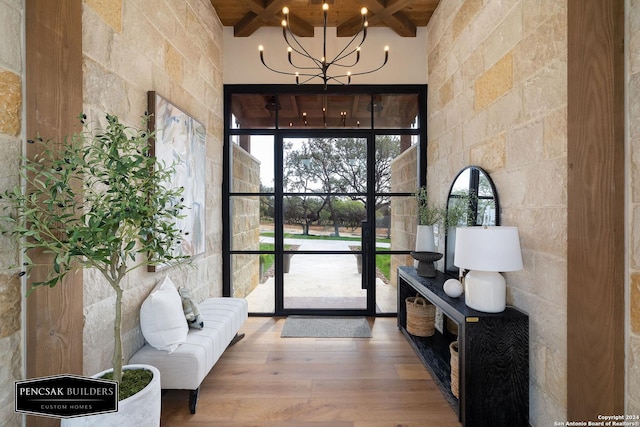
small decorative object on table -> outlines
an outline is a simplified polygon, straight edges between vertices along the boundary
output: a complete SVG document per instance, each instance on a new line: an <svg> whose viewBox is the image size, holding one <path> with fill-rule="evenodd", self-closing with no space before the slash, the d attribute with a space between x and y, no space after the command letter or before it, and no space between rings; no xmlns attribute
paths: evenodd
<svg viewBox="0 0 640 427"><path fill-rule="evenodd" d="M443 285L443 289L446 294L452 298L456 298L463 294L464 289L461 282L456 279L447 279Z"/></svg>
<svg viewBox="0 0 640 427"><path fill-rule="evenodd" d="M412 251L411 256L418 261L417 274L423 277L436 277L436 270L434 264L434 262L442 258L443 254L441 253L425 251Z"/></svg>
<svg viewBox="0 0 640 427"><path fill-rule="evenodd" d="M407 332L415 336L426 337L432 336L435 332L435 315L436 307L424 298L423 298L418 295L415 297L409 297L405 299L406 305L406 311L407 323L406 328Z"/></svg>

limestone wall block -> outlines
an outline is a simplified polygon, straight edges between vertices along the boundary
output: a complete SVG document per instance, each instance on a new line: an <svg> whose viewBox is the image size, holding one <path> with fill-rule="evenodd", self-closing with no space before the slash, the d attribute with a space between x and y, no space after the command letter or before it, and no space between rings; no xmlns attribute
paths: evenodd
<svg viewBox="0 0 640 427"><path fill-rule="evenodd" d="M106 298L109 298L115 295L113 290L101 273L97 269L91 268L86 268L82 270L83 278L83 303L85 307L90 306L99 302Z"/></svg>
<svg viewBox="0 0 640 427"><path fill-rule="evenodd" d="M630 293L629 297L630 313L630 321L631 333L640 334L640 272L635 271L630 274ZM640 363L640 349L636 354L636 358ZM640 396L639 392L636 396Z"/></svg>
<svg viewBox="0 0 640 427"><path fill-rule="evenodd" d="M552 111L544 116L544 129L543 142L544 158L549 159L560 158L558 157L566 158L567 152L567 110L566 105Z"/></svg>
<svg viewBox="0 0 640 427"><path fill-rule="evenodd" d="M472 146L469 155L470 164L479 165L488 170L499 170L505 168L507 150L506 149L507 141L505 132L488 138Z"/></svg>
<svg viewBox="0 0 640 427"><path fill-rule="evenodd" d="M134 49L118 40L113 43L113 47L110 52L110 61L104 66L112 70L114 74L119 76L123 74L129 74L133 77L126 79L129 85L133 84L138 92L137 94L144 103L144 110L130 108L132 114L137 113L139 117L143 111L147 111L146 91L154 89L153 76L153 60L145 55L141 55ZM161 95L165 95L162 92L158 91Z"/></svg>
<svg viewBox="0 0 640 427"><path fill-rule="evenodd" d="M640 378L640 337L632 334L627 338L629 339L628 366L627 379ZM637 397L640 396L640 381L628 381L628 390L627 395L634 398L634 405L638 407ZM640 412L628 412L626 413L636 415L640 413Z"/></svg>
<svg viewBox="0 0 640 427"><path fill-rule="evenodd" d="M522 123L524 119L523 105L522 100L522 88L518 86L506 93L498 99L491 105L487 109L487 135L503 132L512 129Z"/></svg>
<svg viewBox="0 0 640 427"><path fill-rule="evenodd" d="M85 306L84 311L83 358L83 375L92 375L112 366L112 360L114 342L113 333L115 295L111 298L107 298L89 307Z"/></svg>
<svg viewBox="0 0 640 427"><path fill-rule="evenodd" d="M532 163L537 162L541 159L543 148L543 138L544 130L542 120L537 120L525 124L509 132L507 140L506 149L508 165L511 168L516 168L528 165Z"/></svg>
<svg viewBox="0 0 640 427"><path fill-rule="evenodd" d="M85 104L89 104L100 109L102 111L99 117L103 116L105 111L121 116L127 111L126 102L125 82L117 76L90 59L85 58L84 63L83 84L84 90L83 98ZM95 121L95 117L89 117Z"/></svg>
<svg viewBox="0 0 640 427"><path fill-rule="evenodd" d="M552 256L539 252L534 252L527 257L531 260L534 289L535 293L543 299L561 306L566 306L567 296L567 288L561 285L567 282L567 262L565 258Z"/></svg>
<svg viewBox="0 0 640 427"><path fill-rule="evenodd" d="M122 30L122 13L123 7L122 0L86 0L86 4L96 11L96 12L114 31L119 32Z"/></svg>
<svg viewBox="0 0 640 427"><path fill-rule="evenodd" d="M629 115L633 117L640 117L640 97L636 96L629 96L628 103ZM629 93L636 94L640 93L640 73L635 73L630 76L628 89ZM628 123L628 127L629 137L635 140L640 138L640 120L634 120Z"/></svg>
<svg viewBox="0 0 640 427"><path fill-rule="evenodd" d="M538 74L527 81L523 85L523 107L524 119L527 120L542 116L547 112L562 107L567 104L567 67L566 58L562 58L550 63Z"/></svg>
<svg viewBox="0 0 640 427"><path fill-rule="evenodd" d="M475 81L475 109L478 111L483 109L500 97L512 89L513 85L513 62L511 52L503 57L492 66L481 76Z"/></svg>
<svg viewBox="0 0 640 427"><path fill-rule="evenodd" d="M549 255L561 257L566 257L567 240L566 229L566 207L560 207L520 208L515 207L504 210L501 218L503 224L518 226L522 249L529 248L533 248L537 251L543 252ZM500 199L503 200L502 194Z"/></svg>
<svg viewBox="0 0 640 427"><path fill-rule="evenodd" d="M629 229L630 235L629 247L630 249L630 268L634 270L640 270L640 205L634 204L631 208L631 216L632 216Z"/></svg>
<svg viewBox="0 0 640 427"><path fill-rule="evenodd" d="M531 0L523 2L523 20L524 34L527 35L532 32L539 31L539 26L544 24L548 19L552 19L559 15L564 16L565 17L564 24L566 30L566 23L567 3L554 0Z"/></svg>
<svg viewBox="0 0 640 427"><path fill-rule="evenodd" d="M514 304L529 315L530 325L529 334L531 342L540 344L557 351L562 351L566 347L567 319L566 309L559 304L555 304L541 299L536 295L527 292L510 285L508 274L506 276L508 291Z"/></svg>
<svg viewBox="0 0 640 427"><path fill-rule="evenodd" d="M22 415L15 413L14 392L14 382L22 379L22 346L21 333L18 332L0 339L0 352L3 356L3 363L0 364L0 383L5 385L0 392L0 425L7 426L21 426Z"/></svg>
<svg viewBox="0 0 640 427"><path fill-rule="evenodd" d="M127 46L141 56L145 56L158 66L162 67L164 63L164 38L160 30L144 15L140 14L138 7L126 7L123 11L123 23L122 30L116 39L121 45ZM127 71L121 76L128 76ZM129 74L128 78L134 77Z"/></svg>
<svg viewBox="0 0 640 427"><path fill-rule="evenodd" d="M449 104L449 108L451 111L448 117L451 121L456 120L455 125L457 127L461 127L461 131L462 131L464 123L473 118L475 114L474 105L474 92L472 88L465 89L461 88L459 89L453 89L456 95L453 101Z"/></svg>
<svg viewBox="0 0 640 427"><path fill-rule="evenodd" d="M555 350L551 348L547 348L546 361L545 368L546 372L545 379L545 388L553 398L554 401L559 403L564 408L567 404L567 369L566 371L567 361L566 355L561 351Z"/></svg>
<svg viewBox="0 0 640 427"><path fill-rule="evenodd" d="M531 426L551 426L558 420L566 419L566 407L562 406L547 394L545 389L536 385L531 385L529 394L530 406L530 415L529 422Z"/></svg>
<svg viewBox="0 0 640 427"><path fill-rule="evenodd" d="M165 39L172 39L178 32L182 30L183 25L180 24L180 16L184 14L185 7L180 8L178 4L183 2L172 2L171 7L159 7L158 2L142 0L127 1L127 7L132 7L132 13L137 13L143 16L157 28L162 29L162 34ZM182 14L178 11L183 8Z"/></svg>
<svg viewBox="0 0 640 427"><path fill-rule="evenodd" d="M462 83L468 87L473 87L472 81L473 82L481 75L484 73L485 69L484 54L483 49L471 49L471 53L466 58L461 67L461 77Z"/></svg>
<svg viewBox="0 0 640 427"><path fill-rule="evenodd" d="M510 53L514 47L522 39L522 27L523 23L522 8L522 3L517 3L487 38L484 43L485 64L495 64Z"/></svg>
<svg viewBox="0 0 640 427"><path fill-rule="evenodd" d="M437 110L432 108L433 115L430 122L427 130L429 137L429 145L433 139L441 136L444 132L446 128L445 114L441 110ZM428 103L428 109L433 103L431 97Z"/></svg>
<svg viewBox="0 0 640 427"><path fill-rule="evenodd" d="M0 70L5 69L17 74L22 73L22 64L21 47L23 47L21 22L24 5L20 2L15 1L13 4L7 3L0 4Z"/></svg>
<svg viewBox="0 0 640 427"><path fill-rule="evenodd" d="M512 208L521 207L525 202L527 195L529 180L528 169L522 168L517 169L511 169L500 171L487 170L491 175L498 193L501 210L501 222L504 224L508 223L504 214Z"/></svg>
<svg viewBox="0 0 640 427"><path fill-rule="evenodd" d="M473 18L479 13L483 6L483 0L470 0L468 1L464 1L456 13L451 24L452 28L452 34L454 39L457 39L460 35L470 24Z"/></svg>
<svg viewBox="0 0 640 427"><path fill-rule="evenodd" d="M482 10L477 15L469 25L470 37L468 40L475 45L482 45L484 47L486 40L490 35L501 23L515 5L521 2L521 0L504 0L502 1L492 1L486 2ZM486 66L491 67L495 63L487 63Z"/></svg>
<svg viewBox="0 0 640 427"><path fill-rule="evenodd" d="M164 66L167 71L173 80L174 79L178 84L182 84L182 57L174 47L169 43L165 43L164 48Z"/></svg>
<svg viewBox="0 0 640 427"><path fill-rule="evenodd" d="M18 136L21 130L22 104L22 84L21 77L17 74L11 71L5 71L0 68L0 134L12 136Z"/></svg>
<svg viewBox="0 0 640 427"><path fill-rule="evenodd" d="M559 158L537 164L533 164L527 167L527 171L529 182L527 189L527 204L533 207L566 207L567 197L567 168L566 159Z"/></svg>
<svg viewBox="0 0 640 427"><path fill-rule="evenodd" d="M0 149L2 153L0 157L0 191L10 189L19 184L19 162L18 160L22 153L22 141L18 138L0 134Z"/></svg>
<svg viewBox="0 0 640 427"><path fill-rule="evenodd" d="M484 140L487 136L487 122L488 116L486 111L481 111L473 116L462 125L462 136L465 147L471 147L475 142Z"/></svg>
<svg viewBox="0 0 640 427"><path fill-rule="evenodd" d="M22 291L21 280L14 274L6 274L4 271L0 276L0 338L5 338L21 330L21 315L22 309L21 305L22 295Z"/></svg>
<svg viewBox="0 0 640 427"><path fill-rule="evenodd" d="M567 20L566 9L551 16L548 20L541 23L537 31L530 33L518 43L513 50L514 58L514 80L522 83L541 71L542 67L553 60L562 59L566 60L567 54L567 31L566 24ZM525 16L525 21L529 18Z"/></svg>
<svg viewBox="0 0 640 427"><path fill-rule="evenodd" d="M114 36L115 30L105 22L93 7L83 7L82 14L83 25L82 32L82 40L84 55L90 58L96 62L108 68L110 67L110 58L113 53L117 53L118 50L113 48Z"/></svg>

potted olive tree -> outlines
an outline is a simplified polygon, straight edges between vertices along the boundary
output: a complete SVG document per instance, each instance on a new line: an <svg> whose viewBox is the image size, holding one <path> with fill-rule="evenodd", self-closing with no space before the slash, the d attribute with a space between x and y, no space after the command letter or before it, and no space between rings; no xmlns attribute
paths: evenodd
<svg viewBox="0 0 640 427"><path fill-rule="evenodd" d="M148 265L179 263L185 258L173 250L181 238L181 232L176 227L176 219L182 215L182 189L170 188L168 184L173 172L173 165L159 164L151 154L150 138L154 136L146 130L148 116L143 117L142 129L138 129L122 124L116 116L107 114L104 128L90 128L85 122L87 116L81 115L83 131L65 139L64 144L36 139L27 142L41 145L39 153L31 159L23 159L21 174L25 184L6 191L2 194L5 213L0 224L2 231L16 237L23 254L23 263L18 274L28 274L34 265L30 257L31 252L43 252L50 255L49 273L45 280L32 284L28 293L39 287L52 287L58 284L68 273L81 267L97 269L115 292L113 379L120 383L120 400L126 397L128 369L123 382L123 363L121 330L123 294L122 280L133 270Z"/></svg>

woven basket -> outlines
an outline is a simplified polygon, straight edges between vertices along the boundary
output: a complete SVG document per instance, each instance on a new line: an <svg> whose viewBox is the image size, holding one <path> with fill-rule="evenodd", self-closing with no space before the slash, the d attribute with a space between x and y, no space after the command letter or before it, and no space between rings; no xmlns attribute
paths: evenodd
<svg viewBox="0 0 640 427"><path fill-rule="evenodd" d="M407 332L415 336L426 337L432 336L435 332L435 306L420 296L406 298L407 326L406 328Z"/></svg>
<svg viewBox="0 0 640 427"><path fill-rule="evenodd" d="M458 356L458 341L454 341L449 345L451 355L450 359L451 373L451 390L453 395L457 398L459 398L459 384L458 371L459 367Z"/></svg>
<svg viewBox="0 0 640 427"><path fill-rule="evenodd" d="M446 327L447 331L453 335L457 336L458 334L458 324L450 318L448 316L446 319Z"/></svg>

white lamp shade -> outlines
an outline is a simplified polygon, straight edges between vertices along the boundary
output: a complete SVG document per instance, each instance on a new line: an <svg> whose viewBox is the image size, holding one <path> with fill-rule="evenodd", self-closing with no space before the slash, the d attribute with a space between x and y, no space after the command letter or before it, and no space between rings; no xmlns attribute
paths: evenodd
<svg viewBox="0 0 640 427"><path fill-rule="evenodd" d="M518 231L517 227L499 226L481 227L457 227L456 232L456 237L454 261L454 265L469 270L475 270L493 272L507 272L521 270L523 266Z"/></svg>

